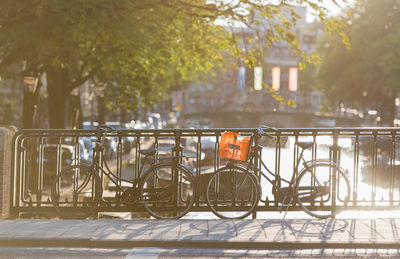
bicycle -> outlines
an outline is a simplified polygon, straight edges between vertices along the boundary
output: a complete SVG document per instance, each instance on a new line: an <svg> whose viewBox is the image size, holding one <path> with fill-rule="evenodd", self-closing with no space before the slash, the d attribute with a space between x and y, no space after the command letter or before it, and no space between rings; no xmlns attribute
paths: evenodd
<svg viewBox="0 0 400 259"><path fill-rule="evenodd" d="M236 153L240 155L230 159L226 165L215 172L211 177L208 183L206 193L206 199L209 207L216 216L227 219L235 219L246 218L254 211L261 200L261 177L267 180L271 185L276 204L281 212L286 207L285 216L289 207L297 203L308 215L322 219L333 217L345 208L350 198L350 185L347 172L333 161L327 160L314 160L306 161L303 157L304 151L313 147L314 142L297 142L296 144L301 150L290 180L286 180L267 168L261 157L262 148L259 143L262 136L273 137L268 133L277 129L261 125L253 134L250 140L245 143L251 150L246 155L241 152L242 143L238 142L225 144L225 146L220 146L220 150ZM262 166L262 170L257 166L255 161L259 161ZM299 172L298 170L301 161L304 168ZM269 206L269 201L265 198L264 204ZM281 187L282 183L286 183L288 187ZM243 163L238 163L237 159ZM235 214L231 215L233 210Z"/></svg>
<svg viewBox="0 0 400 259"><path fill-rule="evenodd" d="M106 133L122 134L109 127L103 125L96 128L96 133L95 146L93 150L93 159L91 164L79 164L70 166L61 170L54 181L52 186L51 195L52 203L55 210L60 217L67 219L83 219L93 215L96 211L101 203L106 203L103 199L103 178L106 177L115 185L116 193L112 201L118 205L135 206L143 206L150 215L158 219L177 219L187 214L194 204L195 194L194 178L191 172L179 162L181 158L177 157L162 159L155 159L157 149L138 150L138 153L144 157L139 170L139 177L133 181L126 180L116 176L108 167L104 152ZM146 162L150 162L150 167L143 172L144 166ZM121 183L127 183L130 187L123 187ZM105 169L100 166L104 161Z"/></svg>

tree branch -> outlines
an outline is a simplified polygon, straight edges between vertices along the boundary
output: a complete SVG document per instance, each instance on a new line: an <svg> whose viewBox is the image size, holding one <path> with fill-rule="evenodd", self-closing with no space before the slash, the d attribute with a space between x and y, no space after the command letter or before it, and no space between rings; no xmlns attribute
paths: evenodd
<svg viewBox="0 0 400 259"><path fill-rule="evenodd" d="M100 66L97 66L89 72L84 76L81 77L74 80L73 81L70 88L71 90L75 89L75 88L80 86L84 83L89 79L99 70Z"/></svg>

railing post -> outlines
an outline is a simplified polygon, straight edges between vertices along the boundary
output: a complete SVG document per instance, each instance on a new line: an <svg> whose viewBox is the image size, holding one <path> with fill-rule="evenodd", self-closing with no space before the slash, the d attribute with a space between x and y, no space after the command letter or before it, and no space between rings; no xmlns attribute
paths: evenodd
<svg viewBox="0 0 400 259"><path fill-rule="evenodd" d="M261 156L262 149L258 146L260 145L257 145L253 148L255 148L254 152L257 154L254 159L254 165L256 165L261 172L261 161L259 160L259 156L260 158ZM259 143L259 137L258 132L255 132L254 135L254 143ZM252 218L255 219L256 219L257 215L257 210L256 208L254 211L253 209ZM258 173L258 174L255 175L257 176L259 181L261 182L261 175L258 171L254 169L254 171ZM257 206L255 207L257 208Z"/></svg>
<svg viewBox="0 0 400 259"><path fill-rule="evenodd" d="M141 132L138 132L136 135L135 152L135 172L134 179L136 179L140 177L139 173L140 171L140 155L138 151L141 149L141 145L140 140L141 136Z"/></svg>
<svg viewBox="0 0 400 259"><path fill-rule="evenodd" d="M181 154L183 147L181 145L181 130L177 129L178 130L174 130L175 140L175 145L172 151L173 151L173 156L176 157L180 157L180 160L182 159Z"/></svg>
<svg viewBox="0 0 400 259"><path fill-rule="evenodd" d="M219 149L221 134L222 133L218 131L217 133L216 131L216 139L214 151L214 172L215 172L219 169L220 165L219 153Z"/></svg>
<svg viewBox="0 0 400 259"><path fill-rule="evenodd" d="M174 130L175 138L175 145L173 149L172 148L173 156L173 160L178 159L179 163L182 163L182 152L183 148L181 145L181 130L177 129L178 130ZM173 170L172 174L173 182L173 183L177 185L178 183L178 170ZM177 191L178 192L173 192L173 196L172 199L176 204L178 203L179 195L179 185Z"/></svg>
<svg viewBox="0 0 400 259"><path fill-rule="evenodd" d="M333 134L332 157L333 162L338 166L339 166L339 152L340 152L338 144L338 133L335 129L333 132ZM337 186L337 172L336 169L333 173L332 171L332 211L334 211L336 210L336 206Z"/></svg>
<svg viewBox="0 0 400 259"><path fill-rule="evenodd" d="M395 168L396 150L395 131L392 131L391 134L391 140L390 159L390 188L389 192L390 206L393 206L394 190L394 186L395 178L394 174L395 172Z"/></svg>
<svg viewBox="0 0 400 259"><path fill-rule="evenodd" d="M281 155L281 139L280 132L277 132L277 138L275 148L275 174L276 172L275 179L274 179L276 184L280 187L281 185L279 179L281 175L280 169L281 163L280 157ZM269 201L266 200L266 205L269 206ZM275 206L278 206L277 201L275 201ZM271 187L274 188L274 186Z"/></svg>
<svg viewBox="0 0 400 259"><path fill-rule="evenodd" d="M373 135L373 157L372 164L373 168L372 175L372 188L371 207L373 208L375 205L376 194L377 176L378 155L378 150L377 146L378 146L377 140L377 136L378 132L374 130Z"/></svg>
<svg viewBox="0 0 400 259"><path fill-rule="evenodd" d="M359 162L360 148L359 137L360 133L359 131L355 131L356 139L355 137L354 150L354 163L353 182L353 206L357 206L358 181L359 175Z"/></svg>
<svg viewBox="0 0 400 259"><path fill-rule="evenodd" d="M202 185L201 176L201 156L202 148L201 139L202 133L203 132L199 131L197 133L198 140L197 138L196 149L196 164L195 168L196 172L195 177L196 186L195 187L197 195L196 196L198 197L195 197L195 203L198 207L200 205L199 200L201 195L201 191L203 190L200 189Z"/></svg>
<svg viewBox="0 0 400 259"><path fill-rule="evenodd" d="M11 152L12 142L13 137L16 131L16 127L0 127L0 218L5 218L10 217L12 201L11 203L11 186L14 186L11 181L12 168L11 164L12 158Z"/></svg>

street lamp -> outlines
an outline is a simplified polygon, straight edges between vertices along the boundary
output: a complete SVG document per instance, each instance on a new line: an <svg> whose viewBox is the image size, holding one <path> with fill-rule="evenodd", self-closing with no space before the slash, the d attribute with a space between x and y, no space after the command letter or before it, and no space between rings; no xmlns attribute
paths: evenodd
<svg viewBox="0 0 400 259"><path fill-rule="evenodd" d="M24 81L24 91L30 92L34 93L37 87L38 83L38 77L30 76L24 76L23 83Z"/></svg>
<svg viewBox="0 0 400 259"><path fill-rule="evenodd" d="M37 110L37 101L35 96L36 96L37 87L38 87L39 78L34 76L24 76L23 79L23 128L33 128L33 124L36 120Z"/></svg>

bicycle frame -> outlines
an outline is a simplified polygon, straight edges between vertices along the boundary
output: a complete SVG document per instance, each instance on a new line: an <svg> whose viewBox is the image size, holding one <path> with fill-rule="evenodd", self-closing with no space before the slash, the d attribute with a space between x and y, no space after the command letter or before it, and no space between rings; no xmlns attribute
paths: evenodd
<svg viewBox="0 0 400 259"><path fill-rule="evenodd" d="M176 164L179 164L178 157L167 158L159 159L151 164L151 158L147 156L144 157L144 161L139 162L141 163L139 170L138 178L132 181L124 179L115 175L112 171L108 166L107 161L104 156L104 147L99 144L93 149L94 154L94 158L90 166L90 168L98 173L101 180L103 180L102 175L100 175L100 171L114 184L117 189L117 196L121 193L125 193L127 190L121 187L121 182L125 182L131 184L132 184L132 188L138 188L140 180L141 179L144 167L148 161L151 166L145 171L150 170L154 167L160 164L159 161L164 160L172 161ZM99 165L101 160L104 164L106 170ZM178 180L173 177L173 185Z"/></svg>
<svg viewBox="0 0 400 259"><path fill-rule="evenodd" d="M131 184L135 188L137 184L136 180L132 181L124 179L121 178L114 174L107 164L107 161L104 156L104 147L98 143L97 143L96 147L93 150L93 159L90 168L96 172L97 172L101 180L103 180L103 175L107 175L106 176L114 185L117 189L117 192L123 193L127 192L121 186L120 182L125 182ZM145 159L140 168L139 173L139 179L141 175L144 167L144 166L149 159L146 156ZM100 165L100 161L104 163L106 170L101 167ZM102 172L102 174L99 173Z"/></svg>
<svg viewBox="0 0 400 259"><path fill-rule="evenodd" d="M326 160L316 160L306 161L303 156L304 149L302 149L298 158L295 164L296 165L293 171L291 179L289 180L282 178L277 174L271 171L267 166L262 159L261 155L262 146L259 145L259 136L256 135L251 138L254 139L254 147L251 149L248 161L246 166L246 170L251 171L255 174L259 181L260 181L262 177L268 181L277 191L287 195L289 193L285 193L281 187L281 181L287 183L289 188L292 188L292 198L294 195L294 186L296 182L299 175L299 165L302 160L303 167L302 171L307 169L313 164L317 162L331 162ZM261 169L257 166L255 161L259 161L261 165ZM244 178L242 182L238 187L239 189L244 182L246 182ZM262 202L266 202L266 200L261 200ZM270 179L273 177L275 179Z"/></svg>

